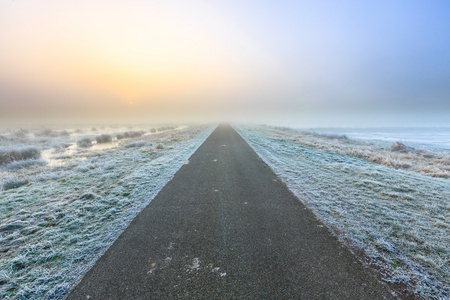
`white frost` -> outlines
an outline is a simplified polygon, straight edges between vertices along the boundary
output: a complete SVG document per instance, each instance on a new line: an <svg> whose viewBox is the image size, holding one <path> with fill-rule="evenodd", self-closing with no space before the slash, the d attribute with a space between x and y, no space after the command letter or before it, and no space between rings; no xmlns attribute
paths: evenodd
<svg viewBox="0 0 450 300"><path fill-rule="evenodd" d="M150 134L143 134L144 128L131 128L70 129L64 132L57 130L24 134L8 133L1 135L6 137L0 141L1 145L19 147L31 146L40 149L49 149L43 155L48 164L23 164L24 168L9 168L1 165L0 179L14 177L27 183L5 190L0 190L0 299L44 298L49 299L61 299L85 272L93 265L102 252L108 248L136 215L146 206L201 144L211 132L212 128L194 126L178 128L168 126L150 130ZM103 134L121 137L119 142L115 137L112 143L106 143L99 147L92 146L85 148L74 145L81 137L94 138ZM155 269L152 265L148 272L153 273ZM170 258L163 262L169 264Z"/></svg>
<svg viewBox="0 0 450 300"><path fill-rule="evenodd" d="M376 153L378 149L352 141L302 135L302 133L294 130L261 126L259 127L238 127L238 132L287 185L301 201L313 211L341 240L352 248L362 250L367 258L366 262L380 269L385 281L399 282L407 285L419 296L429 299L445 299L450 293L450 203L450 180L446 178L435 178L425 175L417 168L397 169L348 154L349 149L363 147L367 152ZM448 153L442 153L441 157L450 157Z"/></svg>

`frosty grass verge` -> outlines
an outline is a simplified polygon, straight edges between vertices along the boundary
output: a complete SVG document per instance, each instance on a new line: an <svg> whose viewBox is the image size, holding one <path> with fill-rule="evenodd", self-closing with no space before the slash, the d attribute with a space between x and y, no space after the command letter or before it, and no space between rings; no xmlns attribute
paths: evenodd
<svg viewBox="0 0 450 300"><path fill-rule="evenodd" d="M343 242L348 244L355 251L364 253L365 262L378 271L384 281L392 284L401 283L416 295L429 299L448 299L450 292L450 180L445 178L435 178L421 174L413 170L397 169L367 161L361 158L330 151L329 144L326 151L318 147L309 147L288 139L289 135L284 130L271 127L238 127L237 130L262 159L277 173L304 204L311 208L315 213Z"/></svg>
<svg viewBox="0 0 450 300"><path fill-rule="evenodd" d="M112 243L142 208L144 208L211 132L212 128L190 127L141 137L109 149L91 150L78 148L77 153L82 153L77 158L69 157L70 161L66 164L53 166L38 165L31 169L21 169L12 176L30 176L29 184L0 191L0 299L42 298L47 299L59 299L65 296L74 284L94 263L97 259ZM3 175L13 172L11 168L6 167L1 170ZM57 138L53 137L48 140L55 143Z"/></svg>

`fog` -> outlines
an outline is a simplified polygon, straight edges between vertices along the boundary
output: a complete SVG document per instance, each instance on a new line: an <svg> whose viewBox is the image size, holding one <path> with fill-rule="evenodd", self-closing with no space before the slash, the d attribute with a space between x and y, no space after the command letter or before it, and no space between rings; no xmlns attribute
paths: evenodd
<svg viewBox="0 0 450 300"><path fill-rule="evenodd" d="M40 1L3 1L0 5L0 115L1 123L48 122L216 122L221 121L266 123L290 126L343 126L347 124L367 125L448 122L450 109L450 38L447 31L450 26L450 5L443 1L430 3L421 1L383 1L371 4L355 1L310 3L306 1L261 2L253 1L191 1L182 5L176 1L66 1L44 0Z"/></svg>

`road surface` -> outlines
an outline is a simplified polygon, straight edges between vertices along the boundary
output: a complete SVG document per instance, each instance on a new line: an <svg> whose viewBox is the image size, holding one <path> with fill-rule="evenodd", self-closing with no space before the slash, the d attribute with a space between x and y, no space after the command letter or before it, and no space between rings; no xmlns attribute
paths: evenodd
<svg viewBox="0 0 450 300"><path fill-rule="evenodd" d="M67 299L394 299L385 285L381 284L301 203L237 133L233 128L227 125L220 125L152 201L134 220L70 293Z"/></svg>

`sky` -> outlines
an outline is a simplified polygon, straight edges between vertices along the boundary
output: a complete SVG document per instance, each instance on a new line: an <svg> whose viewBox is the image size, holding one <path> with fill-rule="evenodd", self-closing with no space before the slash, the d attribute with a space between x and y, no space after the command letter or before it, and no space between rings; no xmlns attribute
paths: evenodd
<svg viewBox="0 0 450 300"><path fill-rule="evenodd" d="M21 122L27 119L61 119L161 121L222 119L291 125L385 122L450 122L450 3L446 1L268 1L239 0L221 1L87 0L69 1L47 0L1 0L0 5L0 118Z"/></svg>

